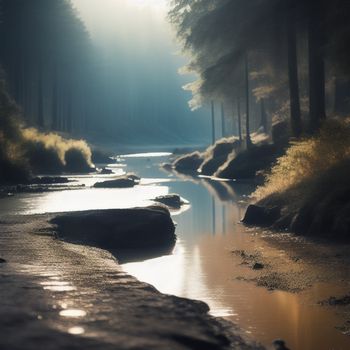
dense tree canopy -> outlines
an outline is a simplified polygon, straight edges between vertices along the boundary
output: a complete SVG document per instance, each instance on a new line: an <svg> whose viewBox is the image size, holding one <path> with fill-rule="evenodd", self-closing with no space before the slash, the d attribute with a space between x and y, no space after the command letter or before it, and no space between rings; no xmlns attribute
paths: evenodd
<svg viewBox="0 0 350 350"><path fill-rule="evenodd" d="M301 114L305 117L304 130L312 132L317 130L322 119L329 115L349 112L349 104L345 97L348 91L349 83L347 63L350 57L349 48L350 28L347 20L349 13L349 2L345 0L330 1L272 0L223 0L219 1L197 0L174 0L169 16L176 29L185 50L190 53L191 60L187 68L196 71L201 78L189 87L195 96L191 102L193 107L211 100L223 101L230 109L244 97L248 100L251 95L255 97L245 104L252 107L254 119L249 122L255 127L261 125L259 104L266 105L270 116L285 117L290 114L293 134L299 136L302 130ZM245 79L245 68L248 69L249 80Z"/></svg>
<svg viewBox="0 0 350 350"><path fill-rule="evenodd" d="M93 68L93 51L89 36L82 22L79 18L68 0L56 0L52 1L38 0L2 0L0 4L1 8L1 37L0 56L11 92L18 104L22 107L28 123L44 128L69 131L86 127L87 119L86 113L88 100L87 95L92 94L89 79L89 74ZM74 103L74 110L72 100L80 103ZM84 103L80 102L84 99Z"/></svg>

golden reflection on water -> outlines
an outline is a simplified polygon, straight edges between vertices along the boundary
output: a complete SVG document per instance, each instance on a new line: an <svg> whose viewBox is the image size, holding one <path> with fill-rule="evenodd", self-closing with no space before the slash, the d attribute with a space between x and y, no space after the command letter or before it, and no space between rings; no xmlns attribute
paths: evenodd
<svg viewBox="0 0 350 350"><path fill-rule="evenodd" d="M87 315L86 311L77 309L65 309L59 312L59 314L60 316L65 317L77 318L84 317Z"/></svg>
<svg viewBox="0 0 350 350"><path fill-rule="evenodd" d="M169 194L169 187L164 185L156 185L152 183L148 185L139 185L133 188L119 189L86 189L44 193L39 196L35 197L27 195L19 196L16 200L16 210L22 214L35 214L55 212L74 211L79 211L95 209L129 208L137 206L146 206L152 203L150 200L158 196Z"/></svg>
<svg viewBox="0 0 350 350"><path fill-rule="evenodd" d="M68 333L74 335L80 335L85 333L85 331L83 327L75 326L76 327L72 327L68 329Z"/></svg>
<svg viewBox="0 0 350 350"><path fill-rule="evenodd" d="M68 286L71 284L68 282L55 280L53 281L45 281L40 283L41 285L46 286Z"/></svg>
<svg viewBox="0 0 350 350"><path fill-rule="evenodd" d="M52 285L54 286L46 286L42 289L47 290L48 290L56 292L64 292L75 291L77 288L73 286Z"/></svg>
<svg viewBox="0 0 350 350"><path fill-rule="evenodd" d="M316 302L334 294L334 286L317 285L299 295L280 291L269 291L252 283L237 280L236 276L254 277L254 272L234 259L232 250L242 250L253 251L258 248L270 256L280 256L286 253L268 245L264 240L247 232L245 228L237 223L242 217L245 208L240 202L243 198L240 187L234 188L228 183L208 182L196 179L192 180L176 181L165 179L159 182L153 172L141 185L131 189L89 189L48 193L37 195L21 195L8 199L1 209L9 212L27 213L58 212L62 211L129 207L148 204L149 199L170 193L177 193L189 200L191 205L176 215L178 241L173 255L158 258L138 263L131 263L123 265L124 270L141 280L150 283L162 292L204 301L210 305L212 315L225 317L237 324L254 338L269 347L275 338L284 338L291 349L314 350L332 349L343 350L350 349L350 339L334 328L343 321L332 310L320 307ZM64 281L60 282L59 271L36 270L31 264L23 268L51 280L41 285L46 289L57 291L73 291L75 287ZM61 317L85 317L84 310L75 309L71 302L56 303L65 313ZM89 176L79 178L80 183L92 184L102 178ZM77 326L67 329L70 334L84 334L84 328ZM142 164L144 172L150 163L146 157ZM139 171L128 166L128 171Z"/></svg>
<svg viewBox="0 0 350 350"><path fill-rule="evenodd" d="M236 276L252 277L256 276L253 270L235 260L232 250L242 250L253 251L258 248L263 250L267 256L280 256L286 253L270 246L258 236L248 233L242 225L237 224L242 214L241 207L231 203L223 204L216 199L212 204L215 208L209 216L202 209L198 214L195 203L191 202L191 209L176 217L179 239L173 255L136 263L130 263L123 265L124 270L141 280L150 283L162 292L204 301L210 306L212 315L224 317L238 324L245 332L268 347L275 338L284 338L291 349L313 350L318 349L350 349L350 339L334 328L341 321L333 311L319 306L316 302L328 296L326 288L315 287L302 293L297 294L281 291L269 291L250 282L237 280ZM328 293L332 293L333 289L329 289ZM209 209L211 204L207 203Z"/></svg>

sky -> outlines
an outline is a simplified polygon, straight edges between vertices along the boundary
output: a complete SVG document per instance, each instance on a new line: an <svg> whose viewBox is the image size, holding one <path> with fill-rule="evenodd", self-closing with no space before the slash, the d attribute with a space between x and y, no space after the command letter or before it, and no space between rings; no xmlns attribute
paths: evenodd
<svg viewBox="0 0 350 350"><path fill-rule="evenodd" d="M210 137L208 111L204 109L192 112L187 104L191 97L189 92L183 90L183 86L192 81L194 77L180 75L178 71L187 62L181 54L172 29L167 20L168 0L72 0L80 16L85 23L90 34L101 55L105 77L103 90L105 95L104 115L109 124L114 126L113 130L122 128L139 140L142 132L149 134L149 138L155 139L152 133L156 133L170 142L206 142ZM117 120L123 119L124 125L117 124Z"/></svg>

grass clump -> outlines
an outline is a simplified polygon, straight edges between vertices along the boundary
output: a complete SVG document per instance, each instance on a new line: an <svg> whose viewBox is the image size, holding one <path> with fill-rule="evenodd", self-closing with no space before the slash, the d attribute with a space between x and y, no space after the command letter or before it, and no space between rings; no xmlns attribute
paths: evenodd
<svg viewBox="0 0 350 350"><path fill-rule="evenodd" d="M33 172L35 173L58 174L64 172L73 173L84 172L88 172L92 170L93 166L91 158L92 156L91 150L85 141L81 140L66 139L55 133L43 133L33 128L29 128L25 129L21 129L23 139L24 151Z"/></svg>
<svg viewBox="0 0 350 350"><path fill-rule="evenodd" d="M28 183L34 174L60 174L66 172L70 173L75 172L88 172L92 170L94 166L91 159L91 149L85 141L79 140L68 139L54 133L45 133L33 128L26 128L23 123L19 109L15 102L9 95L6 89L5 83L1 78L0 72L0 184L11 184Z"/></svg>
<svg viewBox="0 0 350 350"><path fill-rule="evenodd" d="M326 121L323 125L318 135L301 141L295 142L287 149L286 154L279 158L267 176L265 184L257 189L253 195L259 200L288 191L290 195L294 196L293 200L297 200L301 196L308 192L309 188L307 185L318 179L330 169L347 160L350 159L350 118L346 119L334 119Z"/></svg>

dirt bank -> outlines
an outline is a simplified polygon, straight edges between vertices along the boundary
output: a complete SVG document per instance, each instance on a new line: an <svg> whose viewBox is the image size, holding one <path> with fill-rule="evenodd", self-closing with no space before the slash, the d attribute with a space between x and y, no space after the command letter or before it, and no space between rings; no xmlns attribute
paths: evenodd
<svg viewBox="0 0 350 350"><path fill-rule="evenodd" d="M95 248L65 243L52 237L52 227L48 222L53 215L26 217L3 217L0 221L0 257L6 261L0 265L1 289L0 326L3 335L0 339L0 348L9 349L60 349L64 348L79 349L178 349L259 349L241 338L239 331L231 324L209 316L206 304L199 302L161 294L151 286L140 282L123 272L114 257L105 251Z"/></svg>
<svg viewBox="0 0 350 350"><path fill-rule="evenodd" d="M326 308L335 308L343 323L333 325L342 332L350 335L350 304L326 302L328 300L344 300L349 291L350 271L350 258L349 254L350 244L333 244L325 240L298 237L288 233L273 233L269 231L260 231L258 234L256 229L251 228L252 240L258 239L260 245L255 245L255 249L251 251L241 250L232 250L232 254L237 264L246 266L247 272L244 276L238 275L233 278L254 283L269 290L280 290L295 293L306 293L313 288L322 290L323 300L310 300L314 304L319 304Z"/></svg>

